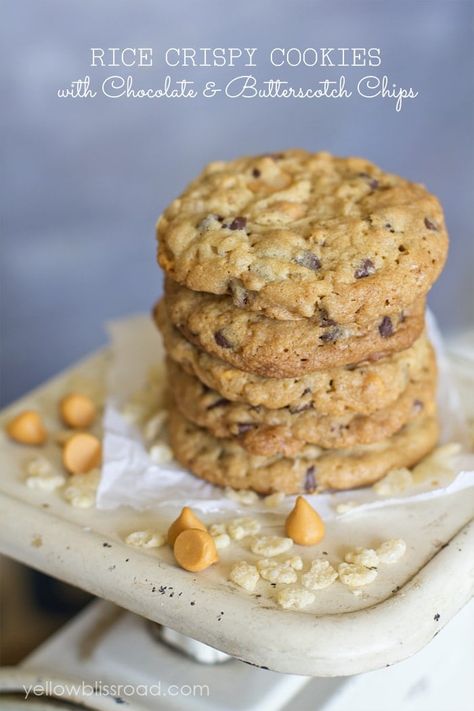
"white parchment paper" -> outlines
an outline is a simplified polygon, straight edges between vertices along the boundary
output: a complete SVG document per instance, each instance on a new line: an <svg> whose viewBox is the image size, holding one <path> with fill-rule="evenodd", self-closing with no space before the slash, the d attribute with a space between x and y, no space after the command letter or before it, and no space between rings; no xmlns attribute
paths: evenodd
<svg viewBox="0 0 474 711"><path fill-rule="evenodd" d="M241 512L246 507L228 498L222 490L195 477L174 461L163 464L153 463L139 429L122 414L123 406L135 392L146 386L149 370L165 359L161 337L149 316L137 316L109 323L108 328L112 351L112 358L108 376L108 394L104 415L104 435L102 476L97 493L97 508L110 509L125 505L141 510L164 507L172 509L188 505L204 512ZM381 497L370 487L344 492L309 495L308 499L325 519L337 516L336 506L347 501L356 503L358 507L344 514L349 515L354 511L396 504L403 500L418 500L446 495L474 485L474 454L468 452L469 433L463 418L459 397L450 373L441 338L432 315L428 314L428 331L437 351L439 372L439 387L438 394L442 431L442 442L456 441L463 445L464 451L457 459L454 475L444 479L435 489L430 482L410 489L396 497ZM294 497L286 497L283 503L272 512L287 511L293 504ZM253 511L270 512L261 501L251 507Z"/></svg>

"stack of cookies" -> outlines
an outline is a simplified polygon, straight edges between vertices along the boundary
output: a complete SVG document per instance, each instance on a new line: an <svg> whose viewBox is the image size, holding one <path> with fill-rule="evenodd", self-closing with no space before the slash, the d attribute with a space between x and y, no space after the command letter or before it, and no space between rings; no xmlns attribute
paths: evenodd
<svg viewBox="0 0 474 711"><path fill-rule="evenodd" d="M435 446L438 436L435 396L437 363L425 332L425 297L445 263L448 241L440 202L422 186L384 172L366 160L291 149L281 153L213 163L166 209L158 224L159 262L166 273L165 296L153 311L167 350L169 381L174 400L169 425L171 446L178 461L196 475L217 485L262 492L306 493L328 489L344 489L373 483L392 469L412 466Z"/></svg>

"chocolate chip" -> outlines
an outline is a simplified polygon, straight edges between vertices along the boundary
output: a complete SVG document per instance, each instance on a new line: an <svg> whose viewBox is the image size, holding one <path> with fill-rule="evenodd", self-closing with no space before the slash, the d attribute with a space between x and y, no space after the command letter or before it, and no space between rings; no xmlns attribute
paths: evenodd
<svg viewBox="0 0 474 711"><path fill-rule="evenodd" d="M305 388L302 394L302 397L306 395L311 393L311 388L307 387L308 388Z"/></svg>
<svg viewBox="0 0 474 711"><path fill-rule="evenodd" d="M222 331L219 330L215 332L214 337L215 341L219 346L223 348L228 349L232 348L232 345L227 339L222 332Z"/></svg>
<svg viewBox="0 0 474 711"><path fill-rule="evenodd" d="M328 330L320 336L320 340L325 343L335 342L342 334L340 327L335 327Z"/></svg>
<svg viewBox="0 0 474 711"><path fill-rule="evenodd" d="M261 171L259 169L255 168L252 171L252 173L253 177L258 178L261 176Z"/></svg>
<svg viewBox="0 0 474 711"><path fill-rule="evenodd" d="M313 406L312 403L308 403L304 404L291 406L289 406L289 411L291 414L295 414L308 410L312 409Z"/></svg>
<svg viewBox="0 0 474 711"><path fill-rule="evenodd" d="M208 411L218 407L220 407L228 404L229 402L228 400L224 398L220 398L206 408Z"/></svg>
<svg viewBox="0 0 474 711"><path fill-rule="evenodd" d="M237 423L238 429L239 434L242 434L254 428L255 426L254 424L250 423Z"/></svg>
<svg viewBox="0 0 474 711"><path fill-rule="evenodd" d="M387 338L393 335L393 326L391 318L386 315L382 320L379 326L379 333L383 338Z"/></svg>
<svg viewBox="0 0 474 711"><path fill-rule="evenodd" d="M387 229L392 233L393 233L394 235L395 231L390 223L387 223L383 226Z"/></svg>
<svg viewBox="0 0 474 711"><path fill-rule="evenodd" d="M438 231L438 226L432 221L429 218L425 217L424 219L424 223L427 229L433 231Z"/></svg>
<svg viewBox="0 0 474 711"><path fill-rule="evenodd" d="M249 300L249 296L248 292L242 285L239 280L232 280L230 283L230 287L233 297L234 304L240 308L248 305Z"/></svg>
<svg viewBox="0 0 474 711"><path fill-rule="evenodd" d="M371 176L367 173L361 172L362 173L358 173L359 177L364 178L368 183L369 187L373 190L375 190L379 185L379 181Z"/></svg>
<svg viewBox="0 0 474 711"><path fill-rule="evenodd" d="M319 259L315 254L310 251L306 250L295 258L295 262L300 265L311 270L316 271L321 268L321 263Z"/></svg>
<svg viewBox="0 0 474 711"><path fill-rule="evenodd" d="M364 278L374 273L375 271L375 267L372 261L368 257L361 262L361 263L354 273L356 279Z"/></svg>
<svg viewBox="0 0 474 711"><path fill-rule="evenodd" d="M231 230L243 230L246 226L247 222L247 218L241 216L237 216L227 227Z"/></svg>
<svg viewBox="0 0 474 711"><path fill-rule="evenodd" d="M304 488L305 492L310 493L314 492L316 488L315 467L311 466L307 469L305 477Z"/></svg>
<svg viewBox="0 0 474 711"><path fill-rule="evenodd" d="M323 308L319 309L319 325L322 327L335 326L338 324L334 320L330 318L327 310Z"/></svg>

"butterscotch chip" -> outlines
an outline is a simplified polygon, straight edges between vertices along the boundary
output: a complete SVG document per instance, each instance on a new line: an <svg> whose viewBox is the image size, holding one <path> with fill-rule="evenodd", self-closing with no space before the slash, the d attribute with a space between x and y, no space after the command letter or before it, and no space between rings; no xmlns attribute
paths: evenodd
<svg viewBox="0 0 474 711"><path fill-rule="evenodd" d="M323 539L325 532L325 528L324 523L319 515L302 496L298 496L294 507L288 516L285 523L285 531L288 537L292 539L296 544L303 545L316 545Z"/></svg>
<svg viewBox="0 0 474 711"><path fill-rule="evenodd" d="M99 466L101 459L101 444L98 438L89 433L74 433L67 441L64 446L62 456L64 466L66 470L73 474L84 474Z"/></svg>
<svg viewBox="0 0 474 711"><path fill-rule="evenodd" d="M207 531L206 527L203 522L199 519L189 507L185 506L178 517L170 526L167 533L167 537L168 543L172 546L174 546L175 541L182 531L190 529L199 529L197 530Z"/></svg>
<svg viewBox="0 0 474 711"><path fill-rule="evenodd" d="M59 404L59 409L60 415L65 424L72 428L87 428L92 424L96 417L96 406L90 397L79 393L71 393L62 398Z"/></svg>
<svg viewBox="0 0 474 711"><path fill-rule="evenodd" d="M173 549L175 557L179 565L186 570L193 572L199 572L207 568L218 560L217 552L214 540L207 531L199 529L187 529L179 533L175 541Z"/></svg>
<svg viewBox="0 0 474 711"><path fill-rule="evenodd" d="M29 445L41 445L46 441L48 433L38 412L34 410L25 410L13 418L6 426L6 431L9 437L19 443Z"/></svg>

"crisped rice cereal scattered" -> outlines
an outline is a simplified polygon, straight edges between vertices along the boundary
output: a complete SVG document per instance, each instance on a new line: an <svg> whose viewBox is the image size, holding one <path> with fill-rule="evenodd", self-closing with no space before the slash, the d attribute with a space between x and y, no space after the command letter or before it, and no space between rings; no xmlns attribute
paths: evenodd
<svg viewBox="0 0 474 711"><path fill-rule="evenodd" d="M215 537L227 533L226 526L224 523L214 523L209 526L208 530L211 536Z"/></svg>
<svg viewBox="0 0 474 711"><path fill-rule="evenodd" d="M323 559L317 559L312 561L310 569L307 573L303 574L301 579L304 587L310 590L316 590L323 589L330 586L338 577L338 573L328 561Z"/></svg>
<svg viewBox="0 0 474 711"><path fill-rule="evenodd" d="M285 563L287 563L293 568L298 571L299 571L303 569L303 561L301 557L296 555L289 558L285 560Z"/></svg>
<svg viewBox="0 0 474 711"><path fill-rule="evenodd" d="M285 498L285 494L282 492L277 492L264 497L263 502L266 508L275 508L279 506L283 502Z"/></svg>
<svg viewBox="0 0 474 711"><path fill-rule="evenodd" d="M402 493L413 486L413 477L411 471L406 468L392 469L380 480L373 485L373 490L380 496L392 496Z"/></svg>
<svg viewBox="0 0 474 711"><path fill-rule="evenodd" d="M235 490L230 487L225 487L225 494L227 498L245 506L250 506L256 503L259 498L256 492L252 490Z"/></svg>
<svg viewBox="0 0 474 711"><path fill-rule="evenodd" d="M52 466L50 462L46 457L42 456L37 456L27 462L25 469L26 469L26 473L30 476L46 477L52 473Z"/></svg>
<svg viewBox="0 0 474 711"><path fill-rule="evenodd" d="M229 579L244 589L248 592L252 592L254 591L260 576L256 567L245 561L240 561L233 566L229 575Z"/></svg>
<svg viewBox="0 0 474 711"><path fill-rule="evenodd" d="M228 534L226 533L220 533L222 534L214 535L212 536L214 540L215 545L218 550L221 549L228 547L230 544L230 538Z"/></svg>
<svg viewBox="0 0 474 711"><path fill-rule="evenodd" d="M278 591L277 596L277 601L280 606L285 609L301 609L313 603L315 599L315 595L305 588L296 586L287 586Z"/></svg>
<svg viewBox="0 0 474 711"><path fill-rule="evenodd" d="M373 582L377 576L377 570L375 569L367 568L359 564L343 562L339 564L338 569L339 578L341 582L351 588L360 588Z"/></svg>
<svg viewBox="0 0 474 711"><path fill-rule="evenodd" d="M167 444L161 443L157 443L150 447L149 454L150 458L154 464L164 464L170 462L173 458L173 454L170 448Z"/></svg>
<svg viewBox="0 0 474 711"><path fill-rule="evenodd" d="M31 489L37 489L45 491L52 491L64 485L66 478L62 473L54 473L52 466L48 459L42 456L38 456L28 462L25 467L27 476L25 480L26 486Z"/></svg>
<svg viewBox="0 0 474 711"><path fill-rule="evenodd" d="M147 442L152 442L159 436L163 429L165 423L168 416L168 410L160 410L154 415L146 421L143 430L144 437Z"/></svg>
<svg viewBox="0 0 474 711"><path fill-rule="evenodd" d="M261 555L267 557L272 557L287 552L293 546L293 542L291 538L286 538L278 536L261 536L252 540L250 544L250 548L253 553L257 555Z"/></svg>
<svg viewBox="0 0 474 711"><path fill-rule="evenodd" d="M353 550L348 552L345 556L345 561L348 563L352 563L369 568L376 568L379 563L379 558L376 551L373 549L358 547Z"/></svg>
<svg viewBox="0 0 474 711"><path fill-rule="evenodd" d="M272 583L283 584L289 584L297 582L297 574L294 568L286 561L280 562L273 559L260 559L257 563L257 568L262 578Z"/></svg>
<svg viewBox="0 0 474 711"><path fill-rule="evenodd" d="M236 518L230 521L227 525L227 529L228 533L233 540L241 540L246 537L251 535L255 535L260 531L261 525L256 519L248 518Z"/></svg>
<svg viewBox="0 0 474 711"><path fill-rule="evenodd" d="M100 478L100 469L94 469L85 474L72 475L68 480L68 484L63 493L65 500L69 502L74 508L89 508L95 505L96 491Z"/></svg>
<svg viewBox="0 0 474 711"><path fill-rule="evenodd" d="M390 539L385 541L378 547L376 552L380 562L384 564L392 564L397 562L406 552L406 542L402 539Z"/></svg>
<svg viewBox="0 0 474 711"><path fill-rule="evenodd" d="M131 532L125 539L126 544L136 547L149 548L155 548L160 547L165 544L166 539L165 535L151 529Z"/></svg>

